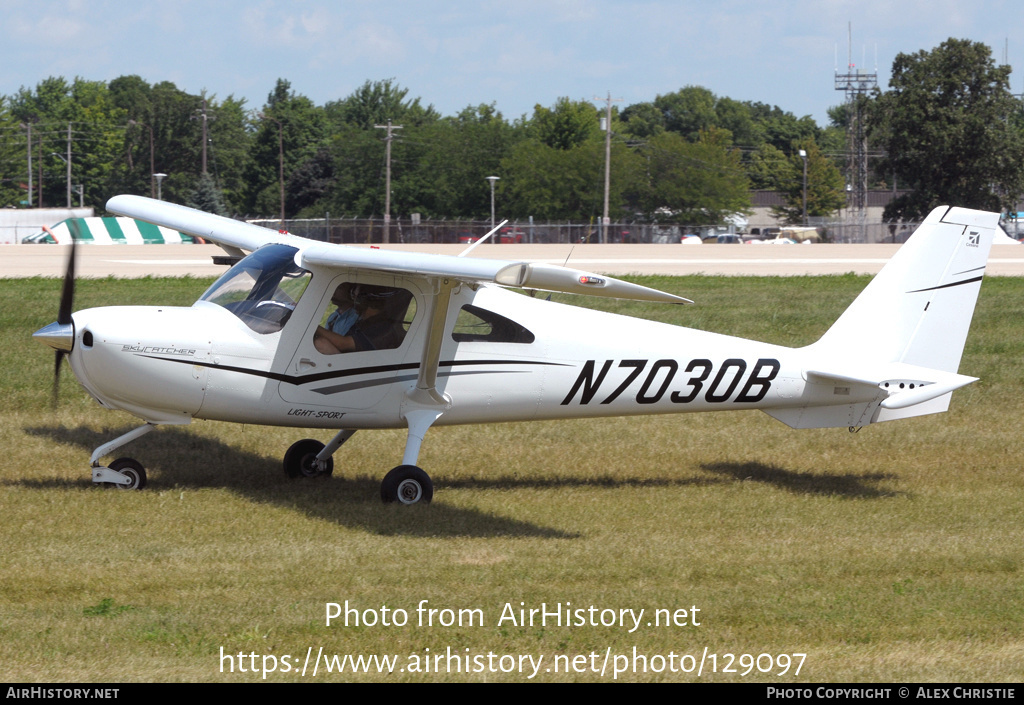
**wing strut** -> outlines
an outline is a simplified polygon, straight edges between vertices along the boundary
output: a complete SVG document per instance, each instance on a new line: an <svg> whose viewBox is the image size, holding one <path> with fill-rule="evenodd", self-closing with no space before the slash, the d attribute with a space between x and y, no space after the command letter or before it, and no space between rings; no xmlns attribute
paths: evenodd
<svg viewBox="0 0 1024 705"><path fill-rule="evenodd" d="M452 291L461 284L449 278L433 280L437 292L430 297L427 334L421 357L416 387L408 393L402 404L401 416L407 421L409 431L402 465L416 465L421 444L427 430L451 405L451 400L436 390L436 382Z"/></svg>

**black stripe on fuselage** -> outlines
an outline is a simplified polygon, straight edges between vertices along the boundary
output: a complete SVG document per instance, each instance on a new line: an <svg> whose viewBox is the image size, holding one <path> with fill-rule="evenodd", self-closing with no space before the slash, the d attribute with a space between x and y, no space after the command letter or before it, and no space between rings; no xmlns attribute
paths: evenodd
<svg viewBox="0 0 1024 705"><path fill-rule="evenodd" d="M168 358L150 355L139 355L151 359L186 364L262 377L298 386L306 384L360 375L379 374L386 374L408 370L418 370L420 363L404 363L400 364L371 366L306 375L292 375L199 361ZM488 365L499 366L524 365L537 366L570 366L562 363L534 361L483 360L469 360L465 361L441 361L438 366L447 368ZM387 381L395 381L389 377Z"/></svg>

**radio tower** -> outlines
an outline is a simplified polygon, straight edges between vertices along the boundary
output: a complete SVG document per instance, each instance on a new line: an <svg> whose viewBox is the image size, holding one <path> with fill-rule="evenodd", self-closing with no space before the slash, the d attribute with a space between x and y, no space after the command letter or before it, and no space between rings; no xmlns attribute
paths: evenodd
<svg viewBox="0 0 1024 705"><path fill-rule="evenodd" d="M863 113L863 96L877 88L877 70L871 73L863 72L855 66L852 60L852 23L847 25L849 46L847 73L840 73L837 66L835 72L835 90L845 91L847 110L847 209L853 219L862 224L866 219L867 197L868 154Z"/></svg>

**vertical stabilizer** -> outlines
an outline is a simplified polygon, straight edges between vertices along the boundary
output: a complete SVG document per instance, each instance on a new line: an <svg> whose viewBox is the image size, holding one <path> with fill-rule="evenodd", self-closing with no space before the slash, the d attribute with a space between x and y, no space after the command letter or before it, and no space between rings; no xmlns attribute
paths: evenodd
<svg viewBox="0 0 1024 705"><path fill-rule="evenodd" d="M957 374L999 214L943 206L932 211L918 229L818 342L804 349L807 355L802 378L812 387L832 387L837 398L855 393L863 400L846 404L810 403L802 407L765 409L770 415L796 428L860 425L946 411L953 391L976 379Z"/></svg>
<svg viewBox="0 0 1024 705"><path fill-rule="evenodd" d="M901 363L953 373L957 372L980 288L999 214L959 208L940 207L932 211L919 228L827 332L812 348L816 358L819 353L835 362L866 363Z"/></svg>

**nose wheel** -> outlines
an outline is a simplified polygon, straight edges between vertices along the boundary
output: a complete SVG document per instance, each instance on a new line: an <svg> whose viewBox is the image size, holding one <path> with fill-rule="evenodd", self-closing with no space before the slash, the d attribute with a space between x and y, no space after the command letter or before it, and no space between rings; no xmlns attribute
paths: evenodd
<svg viewBox="0 0 1024 705"><path fill-rule="evenodd" d="M112 462L106 467L93 467L93 482L100 484L105 487L115 487L122 490L141 490L147 485L147 477L144 467L133 458L123 457Z"/></svg>
<svg viewBox="0 0 1024 705"><path fill-rule="evenodd" d="M388 503L397 502L404 505L410 505L420 503L429 503L433 496L433 484L426 472L414 465L402 465L393 469L386 475L381 484L381 497L383 502Z"/></svg>

